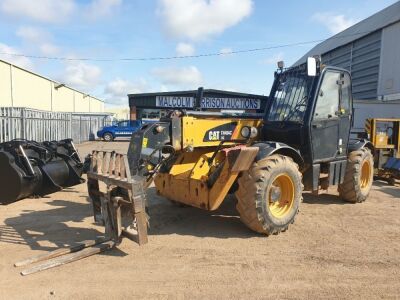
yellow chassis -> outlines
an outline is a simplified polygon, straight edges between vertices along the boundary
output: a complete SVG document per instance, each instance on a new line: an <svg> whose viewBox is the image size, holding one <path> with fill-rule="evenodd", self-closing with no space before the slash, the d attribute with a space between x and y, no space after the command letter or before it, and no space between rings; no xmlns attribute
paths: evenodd
<svg viewBox="0 0 400 300"><path fill-rule="evenodd" d="M232 118L224 119L181 117L181 133L180 143L173 143L178 151L178 156L168 173L158 173L154 179L155 185L158 193L171 200L208 210L214 210L218 208L226 196L241 171L247 170L252 165L259 148L246 146L253 141L247 140L239 135L243 126L254 127L259 127L262 122L258 119L238 119ZM222 128L229 127L232 123L232 133L228 140L225 136L224 148L218 149L222 137L215 128ZM215 158L211 161L213 154L217 151Z"/></svg>

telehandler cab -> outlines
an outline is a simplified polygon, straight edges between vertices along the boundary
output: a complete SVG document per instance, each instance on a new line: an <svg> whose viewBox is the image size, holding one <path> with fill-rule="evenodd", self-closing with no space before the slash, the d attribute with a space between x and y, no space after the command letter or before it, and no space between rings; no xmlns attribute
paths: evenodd
<svg viewBox="0 0 400 300"><path fill-rule="evenodd" d="M229 114L199 111L174 111L158 122L144 125L140 130L132 135L127 157L130 173L136 185L136 201L145 195L137 185L142 177L145 188L154 180L157 193L174 202L209 210L217 209L228 193L235 193L237 200L237 209L244 224L254 231L268 235L285 231L294 220L301 204L303 191L310 191L316 194L321 190L326 190L331 186L337 186L341 199L353 203L365 201L369 194L373 178L373 159L371 152L373 146L366 140L359 139L355 140L350 139L350 130L353 118L351 80L349 72L343 69L321 65L317 58L309 58L306 64L286 69L280 68L276 73L265 114ZM93 186L93 179L102 181L101 176L92 165L88 184ZM102 212L99 198L92 192L96 216ZM110 192L112 187L118 185L113 170L105 175L112 178L108 185ZM143 227L143 219L139 225Z"/></svg>

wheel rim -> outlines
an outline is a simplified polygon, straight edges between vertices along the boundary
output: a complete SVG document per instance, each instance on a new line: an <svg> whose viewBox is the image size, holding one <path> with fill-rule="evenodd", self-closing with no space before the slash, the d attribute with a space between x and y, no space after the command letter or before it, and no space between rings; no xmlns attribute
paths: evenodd
<svg viewBox="0 0 400 300"><path fill-rule="evenodd" d="M110 141L111 140L110 135L106 134L104 137L104 138L106 141Z"/></svg>
<svg viewBox="0 0 400 300"><path fill-rule="evenodd" d="M294 184L292 179L286 174L279 174L274 180L270 189L268 197L268 203L269 209L272 215L276 218L283 218L289 214L293 205L295 196L294 189Z"/></svg>
<svg viewBox="0 0 400 300"><path fill-rule="evenodd" d="M365 160L362 164L361 168L361 172L359 182L360 180L360 186L362 190L364 190L368 188L371 180L371 164L369 160Z"/></svg>

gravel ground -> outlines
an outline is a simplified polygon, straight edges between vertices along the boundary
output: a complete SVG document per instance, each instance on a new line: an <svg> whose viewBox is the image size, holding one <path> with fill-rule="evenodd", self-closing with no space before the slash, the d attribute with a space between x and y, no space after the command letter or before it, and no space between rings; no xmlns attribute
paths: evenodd
<svg viewBox="0 0 400 300"><path fill-rule="evenodd" d="M85 183L41 199L28 199L0 208L0 299L81 299L106 298L188 299L207 298L294 299L298 298L327 299L349 298L354 299L400 299L400 189L381 182L375 182L369 199L364 203L355 205L342 202L334 192L316 197L306 194L296 221L285 233L267 238L254 233L242 225L235 210L233 198L228 198L218 211L208 212L193 208L178 208L158 196L152 187L149 191L151 225L149 243L140 247L132 241L124 239L117 249L57 268L24 277L19 274L20 269L12 266L17 261L102 234L102 228L93 224ZM95 149L127 151L128 141L110 143L95 142L78 145L82 156Z"/></svg>

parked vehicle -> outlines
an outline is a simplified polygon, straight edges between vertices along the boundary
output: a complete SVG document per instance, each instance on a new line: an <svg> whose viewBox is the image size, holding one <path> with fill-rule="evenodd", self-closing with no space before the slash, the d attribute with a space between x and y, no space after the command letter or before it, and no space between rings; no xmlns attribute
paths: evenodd
<svg viewBox="0 0 400 300"><path fill-rule="evenodd" d="M104 127L100 130L97 133L97 137L101 138L105 141L109 142L114 140L115 138L120 137L129 137L135 132L139 129L141 128L143 122L140 120L122 120L124 121L119 121L112 125L113 126L108 126Z"/></svg>
<svg viewBox="0 0 400 300"><path fill-rule="evenodd" d="M132 135L127 157L122 154L95 153L92 158L92 170L88 172L88 182L89 194L95 209L95 216L101 216L104 205L100 200L107 198L111 211L114 199L126 199L126 195L131 195L132 199L123 203L134 203L130 211L137 213L146 211L136 203L145 203L145 190L153 181L158 194L175 203L192 206L211 211L219 207L228 193L235 193L237 200L237 210L243 223L254 231L268 235L284 232L294 222L302 201L303 191L309 191L316 195L321 191L335 186L343 200L352 203L364 202L368 197L373 179L373 145L367 139L350 139L350 130L353 118L353 104L350 73L344 69L323 65L314 57L310 57L305 65L284 69L283 63L279 63L265 114L244 113L240 115L199 111L172 111L158 122L144 126ZM146 217L133 216L136 220L136 228L140 236L140 225L145 236ZM98 181L104 182L113 193L99 197ZM112 170L113 166L118 166L119 170ZM117 219L113 224L121 223Z"/></svg>
<svg viewBox="0 0 400 300"><path fill-rule="evenodd" d="M387 181L389 184L394 185L396 179L400 179L400 118L371 118L366 120L365 125L365 133L370 138L374 148L373 154L374 156L374 165L375 169L374 174L379 178Z"/></svg>

